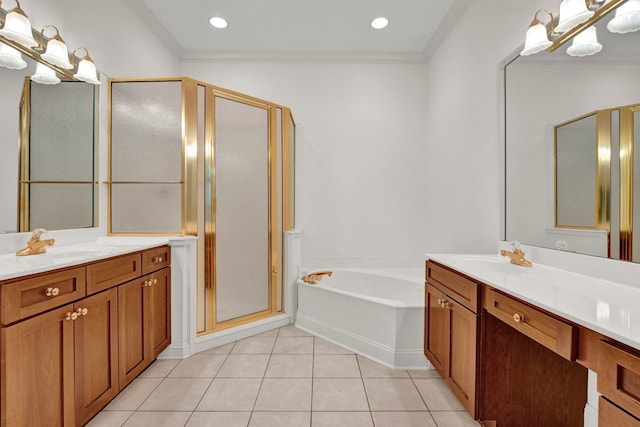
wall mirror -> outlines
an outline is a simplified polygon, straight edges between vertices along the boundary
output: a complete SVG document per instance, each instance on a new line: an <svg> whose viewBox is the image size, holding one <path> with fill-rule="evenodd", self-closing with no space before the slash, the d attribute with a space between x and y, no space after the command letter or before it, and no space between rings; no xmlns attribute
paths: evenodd
<svg viewBox="0 0 640 427"><path fill-rule="evenodd" d="M634 177L633 170L640 171L640 149L632 114L620 106L638 105L640 98L640 32L617 34L609 32L606 26L614 13L608 13L595 24L602 51L592 56L576 57L567 55L568 42L554 51L508 60L504 69L505 194L504 207L504 239L535 246L640 262L640 243L636 244L635 256L631 254L634 222L640 236L640 180ZM604 135L610 144L599 144ZM557 161L563 169L556 176ZM560 151L556 153L556 140L560 140ZM620 138L621 131L630 137Z"/></svg>
<svg viewBox="0 0 640 427"><path fill-rule="evenodd" d="M11 69L0 67L0 148L0 197L4 202L0 211L0 233L11 233L43 227L49 230L92 227L97 226L97 146L98 118L97 113L99 91L95 85L78 81L64 81L55 85L42 85L31 81L29 77L36 69L36 55L29 55L28 49L23 49L22 53L27 65L24 69ZM0 35L0 46L11 43Z"/></svg>

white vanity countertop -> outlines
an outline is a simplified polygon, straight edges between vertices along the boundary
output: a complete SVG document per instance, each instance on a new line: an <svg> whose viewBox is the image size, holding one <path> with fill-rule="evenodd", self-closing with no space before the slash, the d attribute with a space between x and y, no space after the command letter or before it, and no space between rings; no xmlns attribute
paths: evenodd
<svg viewBox="0 0 640 427"><path fill-rule="evenodd" d="M510 263L508 258L494 255L428 254L427 258L452 268L490 286L562 317L566 319L640 350L640 287L618 283L536 263L531 268L518 266Z"/></svg>
<svg viewBox="0 0 640 427"><path fill-rule="evenodd" d="M71 266L108 258L167 244L169 243L169 238L161 237L125 237L115 236L113 237L100 237L93 242L65 245L54 245L46 248L46 252L42 254L23 256L17 256L13 253L0 255L0 280L5 280Z"/></svg>

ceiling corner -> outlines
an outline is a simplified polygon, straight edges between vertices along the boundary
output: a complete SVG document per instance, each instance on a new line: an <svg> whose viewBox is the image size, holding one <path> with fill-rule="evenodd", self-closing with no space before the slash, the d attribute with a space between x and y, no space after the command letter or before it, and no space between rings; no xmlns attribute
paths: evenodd
<svg viewBox="0 0 640 427"><path fill-rule="evenodd" d="M184 53L181 47L156 17L154 13L146 6L142 0L123 0L123 2L147 27L152 33L156 35L159 39L178 60L182 59Z"/></svg>

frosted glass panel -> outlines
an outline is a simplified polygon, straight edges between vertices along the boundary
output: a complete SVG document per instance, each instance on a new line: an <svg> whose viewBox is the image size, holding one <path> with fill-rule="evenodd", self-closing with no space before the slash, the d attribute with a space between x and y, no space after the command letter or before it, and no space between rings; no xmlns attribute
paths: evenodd
<svg viewBox="0 0 640 427"><path fill-rule="evenodd" d="M146 233L177 234L181 233L181 184L111 184L111 210L112 218L111 222L112 232L117 233Z"/></svg>
<svg viewBox="0 0 640 427"><path fill-rule="evenodd" d="M111 180L116 181L181 181L182 147L182 90L180 81L169 81L167 82L112 82L112 142L111 151L112 159Z"/></svg>
<svg viewBox="0 0 640 427"><path fill-rule="evenodd" d="M33 229L41 227L50 230L92 227L94 218L93 189L93 184L66 184L31 184L29 202L30 212L30 228Z"/></svg>
<svg viewBox="0 0 640 427"><path fill-rule="evenodd" d="M596 137L596 118L595 114L556 128L556 204L557 226L595 227L596 217L596 156L597 152Z"/></svg>
<svg viewBox="0 0 640 427"><path fill-rule="evenodd" d="M217 97L215 104L215 184L216 210L216 271L216 321L220 322L269 309L269 181L268 158L268 112L264 109Z"/></svg>
<svg viewBox="0 0 640 427"><path fill-rule="evenodd" d="M94 86L88 83L76 82L62 82L56 85L31 84L31 103L29 152L30 170L30 179L37 181L92 181L94 162Z"/></svg>

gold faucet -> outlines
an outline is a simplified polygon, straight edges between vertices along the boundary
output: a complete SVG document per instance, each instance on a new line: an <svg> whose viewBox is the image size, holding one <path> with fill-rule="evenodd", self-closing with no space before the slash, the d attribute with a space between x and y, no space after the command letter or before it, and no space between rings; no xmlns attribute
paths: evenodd
<svg viewBox="0 0 640 427"><path fill-rule="evenodd" d="M27 247L24 248L16 252L16 256L22 256L46 253L46 246L51 246L55 243L55 239L47 239L41 240L40 236L47 231L43 228L36 228L33 232L31 237L27 243Z"/></svg>
<svg viewBox="0 0 640 427"><path fill-rule="evenodd" d="M317 282L321 280L324 275L331 276L333 272L329 271L323 271L319 272L309 273L300 279L306 283L314 285L318 283Z"/></svg>
<svg viewBox="0 0 640 427"><path fill-rule="evenodd" d="M515 248L513 251L503 250L500 252L502 256L507 256L510 258L510 262L514 264L526 267L532 267L532 263L525 259L525 254L520 248Z"/></svg>

